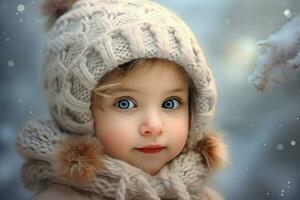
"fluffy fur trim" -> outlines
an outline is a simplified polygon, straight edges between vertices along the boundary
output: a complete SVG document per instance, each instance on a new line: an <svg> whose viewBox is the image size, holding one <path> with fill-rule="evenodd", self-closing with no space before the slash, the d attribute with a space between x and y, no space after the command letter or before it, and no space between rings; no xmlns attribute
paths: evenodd
<svg viewBox="0 0 300 200"><path fill-rule="evenodd" d="M95 178L96 172L98 169L102 168L101 158L103 154L101 145L99 141L94 137L85 137L73 136L66 139L59 145L58 150L54 157L53 167L58 179L59 179L68 184L74 185L83 184L87 183L91 181Z"/></svg>
<svg viewBox="0 0 300 200"><path fill-rule="evenodd" d="M55 20L68 11L73 5L77 0L44 0L40 7L42 14L48 18L48 29L54 24Z"/></svg>
<svg viewBox="0 0 300 200"><path fill-rule="evenodd" d="M204 163L207 167L210 172L214 171L218 168L226 166L229 162L229 158L228 154L227 147L223 142L223 140L220 135L220 134L215 133L215 131L211 130L209 130L205 132L203 137L202 138L198 143L195 150L203 155L204 159Z"/></svg>

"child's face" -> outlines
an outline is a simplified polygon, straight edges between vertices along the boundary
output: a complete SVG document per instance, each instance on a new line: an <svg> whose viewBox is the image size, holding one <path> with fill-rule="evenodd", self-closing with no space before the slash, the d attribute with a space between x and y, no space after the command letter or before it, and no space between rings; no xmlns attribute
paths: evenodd
<svg viewBox="0 0 300 200"><path fill-rule="evenodd" d="M113 157L125 161L134 166L139 168L152 175L156 174L166 163L174 158L182 151L187 139L189 126L188 99L188 86L183 76L174 64L162 60L151 65L138 66L138 69L130 74L128 78L119 85L117 89L110 93L113 97L103 98L102 102L103 110L94 105L93 114L95 119L96 137L100 140L104 147L104 152ZM144 152L137 149L138 148L154 144L162 145L164 148L158 152ZM182 89L179 91L171 91L175 89Z"/></svg>

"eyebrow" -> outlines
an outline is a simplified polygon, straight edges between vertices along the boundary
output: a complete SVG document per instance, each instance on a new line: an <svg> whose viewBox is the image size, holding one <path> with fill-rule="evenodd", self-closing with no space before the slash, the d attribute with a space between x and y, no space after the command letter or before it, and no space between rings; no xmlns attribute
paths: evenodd
<svg viewBox="0 0 300 200"><path fill-rule="evenodd" d="M129 88L122 87L115 89L111 91L111 93L126 92L140 93L138 92L140 91L135 89ZM168 89L167 93L184 92L184 88L177 88L169 90Z"/></svg>

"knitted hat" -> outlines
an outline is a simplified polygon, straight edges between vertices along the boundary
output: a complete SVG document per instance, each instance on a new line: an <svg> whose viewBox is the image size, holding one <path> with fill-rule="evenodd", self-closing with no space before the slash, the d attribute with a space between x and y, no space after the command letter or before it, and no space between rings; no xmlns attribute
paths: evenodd
<svg viewBox="0 0 300 200"><path fill-rule="evenodd" d="M115 199L119 200L132 199L147 199L151 200L168 199L188 200L205 199L210 199L204 186L210 173L227 162L226 149L218 134L205 128L213 114L216 98L216 90L212 75L194 35L184 23L172 13L156 3L146 0L46 0L45 8L49 15L50 26L47 34L44 52L43 75L44 88L53 120L36 120L28 122L23 131L16 137L16 149L26 160L21 169L21 178L26 188L35 191L42 191L52 184L62 184L70 186L91 199ZM195 87L195 106L191 119L188 139L184 149L181 153L161 168L159 172L153 176L134 166L105 154L99 140L95 137L94 123L90 108L92 91L104 75L123 64L139 58L155 58L166 59L179 65L185 70L192 80Z"/></svg>
<svg viewBox="0 0 300 200"><path fill-rule="evenodd" d="M196 114L192 117L190 130L187 145L189 149L200 140L205 129L213 114L216 101L216 89L212 75L201 50L194 35L187 25L174 14L165 8L152 1L144 0L71 0L62 1L52 10L48 8L52 15L50 19L53 23L47 33L44 52L43 73L43 81L50 112L52 116L62 129L74 134L95 135L94 123L90 108L91 102L91 91L105 74L123 64L138 58L161 58L174 62L183 67L192 79L196 87L195 108Z"/></svg>

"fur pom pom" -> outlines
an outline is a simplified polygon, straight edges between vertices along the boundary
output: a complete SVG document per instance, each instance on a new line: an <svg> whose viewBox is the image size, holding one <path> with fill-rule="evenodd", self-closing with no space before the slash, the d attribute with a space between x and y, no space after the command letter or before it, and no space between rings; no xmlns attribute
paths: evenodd
<svg viewBox="0 0 300 200"><path fill-rule="evenodd" d="M74 136L64 140L59 146L58 150L54 157L54 162L53 167L58 179L62 180L64 182L73 185L83 184L92 181L95 177L97 169L100 169L102 166L101 160L102 152L102 147L99 141L95 138L90 138L84 137Z"/></svg>
<svg viewBox="0 0 300 200"><path fill-rule="evenodd" d="M48 18L48 28L49 28L54 24L55 20L68 11L77 0L44 0L44 1L41 5L41 10L42 14Z"/></svg>
<svg viewBox="0 0 300 200"><path fill-rule="evenodd" d="M205 159L204 162L210 172L212 172L218 168L223 167L229 163L229 158L226 145L223 142L222 138L216 133L212 130L207 130L204 134L203 138L198 142L195 150L203 155L204 159Z"/></svg>

